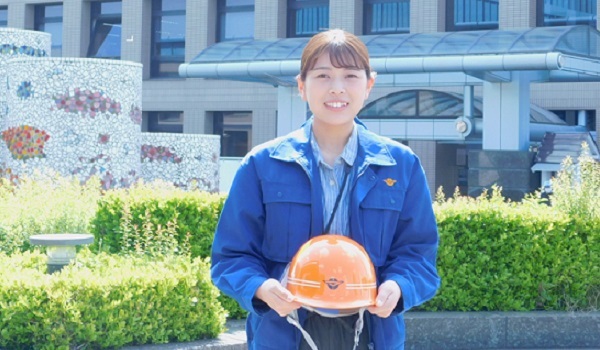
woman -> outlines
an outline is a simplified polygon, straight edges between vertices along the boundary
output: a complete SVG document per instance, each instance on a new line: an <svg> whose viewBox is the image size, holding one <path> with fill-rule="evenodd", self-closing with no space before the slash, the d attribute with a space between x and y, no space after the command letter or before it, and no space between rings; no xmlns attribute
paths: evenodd
<svg viewBox="0 0 600 350"><path fill-rule="evenodd" d="M367 48L357 36L338 29L317 33L308 43L302 54L301 71L297 78L300 97L308 103L313 116L298 130L254 148L244 159L235 177L215 234L213 246L211 275L216 286L226 294L236 299L249 313L246 327L249 349L309 349L301 332L285 320L287 315L296 311L300 323L313 337L319 349L352 349L355 343L353 328L357 316L329 319L303 309L280 281L286 267L301 245L316 235L334 233L348 236L363 246L374 264L378 280L377 302L365 313L366 325L357 344L359 349L403 349L405 338L403 313L433 297L439 285L435 264L438 240L437 228L425 175L418 159L410 149L394 141L369 132L356 117L369 95L375 81L375 72L371 72Z"/></svg>

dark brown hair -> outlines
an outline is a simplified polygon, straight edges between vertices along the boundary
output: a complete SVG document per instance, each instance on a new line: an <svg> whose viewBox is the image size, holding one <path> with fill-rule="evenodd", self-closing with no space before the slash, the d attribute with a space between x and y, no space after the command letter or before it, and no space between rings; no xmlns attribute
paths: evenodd
<svg viewBox="0 0 600 350"><path fill-rule="evenodd" d="M364 69L367 75L367 79L371 77L371 68L369 62L369 56L367 47L358 37L351 33L338 29L333 29L327 31L321 32L313 36L309 41L303 51L301 59L301 68L299 76L303 82L306 78L308 71L312 69L319 58L323 53L328 53L333 66L337 68L343 68Z"/></svg>

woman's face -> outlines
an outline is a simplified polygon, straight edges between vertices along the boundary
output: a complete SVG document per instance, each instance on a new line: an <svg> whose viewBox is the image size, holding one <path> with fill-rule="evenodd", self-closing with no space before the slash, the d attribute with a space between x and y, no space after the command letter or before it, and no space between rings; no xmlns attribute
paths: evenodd
<svg viewBox="0 0 600 350"><path fill-rule="evenodd" d="M368 97L374 83L374 78L368 78L364 69L336 68L332 64L328 53L324 53L318 59L312 69L308 71L305 82L298 78L298 89L303 100L308 102L310 109L314 115L316 123L324 123L330 126L345 125L353 122L354 118L363 106L365 101Z"/></svg>

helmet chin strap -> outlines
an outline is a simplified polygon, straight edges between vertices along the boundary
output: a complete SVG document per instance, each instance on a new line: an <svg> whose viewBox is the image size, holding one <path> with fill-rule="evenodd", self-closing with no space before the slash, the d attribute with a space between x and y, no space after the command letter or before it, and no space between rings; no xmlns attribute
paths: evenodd
<svg viewBox="0 0 600 350"><path fill-rule="evenodd" d="M319 350L309 333L305 330L303 328L299 322L298 314L296 310L295 310L286 317L287 321L298 329L302 334L308 345L310 346L311 350ZM364 313L366 308L362 307L358 311L359 316L355 324L354 331L354 343L353 350L357 349L359 343L360 335L362 332L364 325ZM336 316L329 315L309 307L304 307L310 311L316 312L325 317L340 317Z"/></svg>

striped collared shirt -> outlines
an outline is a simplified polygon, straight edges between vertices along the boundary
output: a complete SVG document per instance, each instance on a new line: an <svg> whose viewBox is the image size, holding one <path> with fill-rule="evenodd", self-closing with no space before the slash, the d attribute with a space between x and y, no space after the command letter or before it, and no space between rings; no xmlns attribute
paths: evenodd
<svg viewBox="0 0 600 350"><path fill-rule="evenodd" d="M315 158L319 165L323 196L323 207L324 229L329 221L345 175L346 167L349 174L341 200L328 233L340 234L348 236L350 232L349 214L349 203L350 199L349 192L352 182L352 178L350 169L354 164L356 158L358 146L358 132L355 124L350 137L341 155L335 160L333 168L323 160L320 149L315 139L311 129L311 144Z"/></svg>

